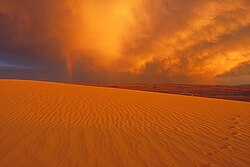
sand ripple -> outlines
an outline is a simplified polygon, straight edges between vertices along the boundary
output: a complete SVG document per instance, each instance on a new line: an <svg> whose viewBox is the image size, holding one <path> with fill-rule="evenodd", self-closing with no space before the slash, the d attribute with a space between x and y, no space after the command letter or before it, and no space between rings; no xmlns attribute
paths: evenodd
<svg viewBox="0 0 250 167"><path fill-rule="evenodd" d="M154 167L163 166L197 166L242 167L250 165L250 103L173 95L107 88L41 82L0 80L0 166L22 167L35 166L53 167L74 166L115 166L119 167L150 166Z"/></svg>

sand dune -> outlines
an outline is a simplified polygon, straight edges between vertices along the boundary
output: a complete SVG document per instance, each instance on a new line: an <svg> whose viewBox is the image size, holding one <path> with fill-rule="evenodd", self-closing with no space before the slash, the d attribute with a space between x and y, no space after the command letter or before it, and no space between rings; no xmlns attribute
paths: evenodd
<svg viewBox="0 0 250 167"><path fill-rule="evenodd" d="M118 88L134 90L138 90L154 92L183 95L191 96L204 97L216 98L220 99L233 100L250 102L250 85L233 86L217 85L204 85L174 84L90 84L90 86L96 86L105 87Z"/></svg>
<svg viewBox="0 0 250 167"><path fill-rule="evenodd" d="M167 166L196 166L205 167L209 166L228 167L246 167L250 165L250 103L234 101L172 95L138 91L75 85L29 81L0 80L0 167L70 167L97 166L104 167L108 166L123 167L150 166L154 167Z"/></svg>

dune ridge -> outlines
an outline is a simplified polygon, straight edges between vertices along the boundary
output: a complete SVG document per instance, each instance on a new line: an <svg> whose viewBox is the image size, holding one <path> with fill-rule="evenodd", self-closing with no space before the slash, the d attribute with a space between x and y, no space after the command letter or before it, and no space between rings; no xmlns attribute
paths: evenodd
<svg viewBox="0 0 250 167"><path fill-rule="evenodd" d="M250 165L250 103L244 102L165 94L108 88L33 81L9 80L0 80L0 166L22 167L33 166L59 167L68 166L153 166L193 166L246 167Z"/></svg>

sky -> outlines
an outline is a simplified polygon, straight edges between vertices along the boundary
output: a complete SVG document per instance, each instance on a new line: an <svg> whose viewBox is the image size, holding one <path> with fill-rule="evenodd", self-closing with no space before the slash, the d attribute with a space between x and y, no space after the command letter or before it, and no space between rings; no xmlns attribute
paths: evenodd
<svg viewBox="0 0 250 167"><path fill-rule="evenodd" d="M32 79L37 80L90 83L131 83L160 84L164 83L179 84L218 84L235 85L250 84L250 0L134 0L30 0L0 0L0 78Z"/></svg>

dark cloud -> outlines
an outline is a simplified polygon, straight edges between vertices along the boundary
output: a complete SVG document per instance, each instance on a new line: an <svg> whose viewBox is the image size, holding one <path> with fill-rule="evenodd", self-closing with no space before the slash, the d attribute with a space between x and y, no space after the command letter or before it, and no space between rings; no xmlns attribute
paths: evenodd
<svg viewBox="0 0 250 167"><path fill-rule="evenodd" d="M105 1L97 0L21 0L0 0L0 77L25 78L32 79L55 80L94 83L199 83L207 84L220 82L217 75L231 77L235 75L248 75L249 71L250 51L250 0L213 0L209 1L191 0L161 0L157 1L145 0L109 0ZM240 79L234 83L243 83Z"/></svg>
<svg viewBox="0 0 250 167"><path fill-rule="evenodd" d="M29 0L22 1L14 0L2 0L0 4L0 63L3 62L14 65L7 70L1 70L1 78L10 78L37 79L42 78L46 80L50 80L54 77L48 77L56 73L65 72L65 62L62 53L60 40L53 34L53 24L61 17L59 10L56 10L58 2L54 1L36 1L36 2ZM16 67L21 67L23 68L16 69ZM57 76L62 77L62 74ZM62 80L59 77L58 80Z"/></svg>
<svg viewBox="0 0 250 167"><path fill-rule="evenodd" d="M241 63L235 67L228 71L222 74L218 75L218 77L233 77L246 76L250 76L250 61L246 62Z"/></svg>

